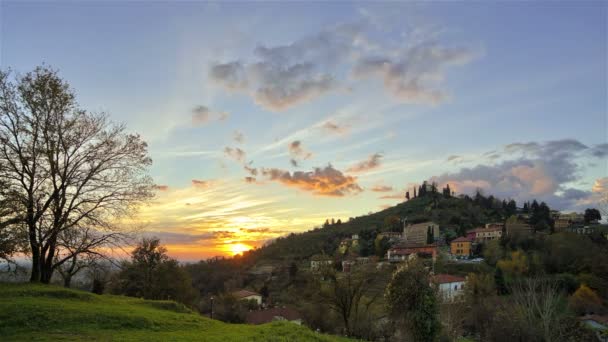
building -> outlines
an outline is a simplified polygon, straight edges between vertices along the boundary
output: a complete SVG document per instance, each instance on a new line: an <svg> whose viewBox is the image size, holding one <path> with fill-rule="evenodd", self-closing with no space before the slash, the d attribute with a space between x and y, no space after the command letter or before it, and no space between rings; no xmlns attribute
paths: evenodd
<svg viewBox="0 0 608 342"><path fill-rule="evenodd" d="M555 217L554 222L554 227L556 232L565 231L569 230L571 228L576 225L580 225L584 224L584 215L574 212L569 213L560 213Z"/></svg>
<svg viewBox="0 0 608 342"><path fill-rule="evenodd" d="M358 246L358 241L359 239L358 234L354 234L349 238L343 239L340 243L339 247L338 248L341 254L345 254L351 247L355 247Z"/></svg>
<svg viewBox="0 0 608 342"><path fill-rule="evenodd" d="M312 256L311 258L310 267L312 271L317 271L323 267L329 267L333 265L333 260L329 257L325 255L320 254Z"/></svg>
<svg viewBox="0 0 608 342"><path fill-rule="evenodd" d="M473 241L480 243L491 240L499 239L502 235L502 226L499 227L497 226L486 227L487 228L477 228L467 232L467 237Z"/></svg>
<svg viewBox="0 0 608 342"><path fill-rule="evenodd" d="M464 294L464 289L466 278L447 274L438 274L431 277L432 286L436 286L440 298L444 301L453 301Z"/></svg>
<svg viewBox="0 0 608 342"><path fill-rule="evenodd" d="M463 257L469 257L472 253L472 240L466 237L460 237L451 241L450 248L451 254L456 256Z"/></svg>
<svg viewBox="0 0 608 342"><path fill-rule="evenodd" d="M587 226L574 226L576 227L571 227L567 229L567 231L582 235L586 235L593 234L595 231L595 227Z"/></svg>
<svg viewBox="0 0 608 342"><path fill-rule="evenodd" d="M398 232L382 232L378 234L377 233L376 239L380 240L384 238L386 238L390 241L388 242L397 242L401 240L403 236L403 234Z"/></svg>
<svg viewBox="0 0 608 342"><path fill-rule="evenodd" d="M245 320L247 324L253 324L257 325L262 324L269 323L273 321L289 321L301 325L302 323L302 318L301 314L297 311L290 308L282 307L280 308L272 308L261 310L252 311L248 312Z"/></svg>
<svg viewBox="0 0 608 342"><path fill-rule="evenodd" d="M433 222L429 221L425 222L416 224L411 224L405 227L403 231L403 239L406 243L417 244L422 245L427 243L427 234L430 228L432 232L434 237L438 238L440 233L439 229L439 225Z"/></svg>
<svg viewBox="0 0 608 342"><path fill-rule="evenodd" d="M391 262L399 262L407 260L415 256L422 256L436 258L437 254L437 247L435 244L429 245L424 244L424 245L405 244L401 246L396 246L389 249L387 253L387 260Z"/></svg>
<svg viewBox="0 0 608 342"><path fill-rule="evenodd" d="M240 290L232 293L233 296L238 300L251 300L255 301L258 305L262 305L262 298L261 294L252 291L246 290Z"/></svg>

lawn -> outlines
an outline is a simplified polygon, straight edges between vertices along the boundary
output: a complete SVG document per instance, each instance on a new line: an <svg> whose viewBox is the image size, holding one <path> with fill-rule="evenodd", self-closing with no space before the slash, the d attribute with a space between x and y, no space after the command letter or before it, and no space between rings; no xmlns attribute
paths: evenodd
<svg viewBox="0 0 608 342"><path fill-rule="evenodd" d="M61 287L35 284L0 284L0 340L7 341L191 341L346 341L346 339L316 333L303 326L287 322L278 322L257 326L237 324L229 324L203 317L180 304L169 301L154 301L111 295L98 295L82 291L65 289Z"/></svg>

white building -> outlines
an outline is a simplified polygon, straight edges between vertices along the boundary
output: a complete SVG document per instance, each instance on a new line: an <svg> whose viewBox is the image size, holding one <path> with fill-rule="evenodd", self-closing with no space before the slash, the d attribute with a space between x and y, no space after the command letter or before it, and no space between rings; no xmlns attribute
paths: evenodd
<svg viewBox="0 0 608 342"><path fill-rule="evenodd" d="M262 298L261 294L252 291L244 290L238 290L240 291L233 292L232 295L238 300L253 300L259 305L263 304L262 303Z"/></svg>
<svg viewBox="0 0 608 342"><path fill-rule="evenodd" d="M440 298L444 301L453 301L464 294L464 288L466 280L464 277L457 276L446 274L437 274L432 277L432 283L437 287Z"/></svg>

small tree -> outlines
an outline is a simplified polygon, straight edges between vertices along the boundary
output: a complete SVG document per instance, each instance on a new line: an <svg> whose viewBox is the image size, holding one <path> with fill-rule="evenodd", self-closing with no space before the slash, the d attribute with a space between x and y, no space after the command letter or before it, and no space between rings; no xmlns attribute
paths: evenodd
<svg viewBox="0 0 608 342"><path fill-rule="evenodd" d="M584 222L588 224L596 221L600 221L602 219L601 214L599 210L594 208L587 208L584 213Z"/></svg>
<svg viewBox="0 0 608 342"><path fill-rule="evenodd" d="M392 279L387 287L385 294L389 314L391 318L405 335L415 341L433 341L439 332L440 326L438 319L438 305L434 290L430 286L428 271L424 267L419 261L414 260L395 272Z"/></svg>

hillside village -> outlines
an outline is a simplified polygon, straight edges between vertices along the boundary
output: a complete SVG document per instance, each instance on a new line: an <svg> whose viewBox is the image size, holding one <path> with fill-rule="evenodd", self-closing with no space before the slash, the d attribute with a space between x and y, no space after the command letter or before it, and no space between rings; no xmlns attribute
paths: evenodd
<svg viewBox="0 0 608 342"><path fill-rule="evenodd" d="M439 193L434 184L427 187L426 181L422 186L429 188L397 206L378 213L342 222L328 219L324 225L306 233L288 236L260 249L249 252L240 258L245 274L235 294L236 298L250 301L241 318L246 322L263 322L280 319L288 320L328 332L351 335L373 340L378 339L384 329L382 315L363 326L361 322L372 319L375 310L382 310L382 294L394 272L414 262L423 263L429 274L429 285L434 288L442 307L461 306L469 301L471 287L482 286L493 288L496 294L506 294L517 277L534 274L530 269L542 267L541 252L530 246L565 239L576 241L598 240L605 249L608 234L608 226L599 223L600 215L593 210L582 213L563 213L551 210L543 203L527 202L520 206L477 193L474 197L456 196L448 190ZM369 308L358 312L349 312L340 329L328 318L345 310L341 303L331 304L333 299L324 297L323 292L336 294L340 286L347 286L343 290L351 290L353 279L365 278L359 299ZM592 310L583 309L581 319L592 320L591 326L606 330L603 304ZM572 295L591 282L572 278L569 291ZM607 294L600 284L608 284L605 279L593 278L595 296L603 296ZM458 333L463 331L467 315L460 307L457 320L462 324ZM325 317L318 311L319 301L327 301L330 311L320 310L330 315ZM252 292L248 297L239 296L243 287ZM442 316L442 325L455 323Z"/></svg>

